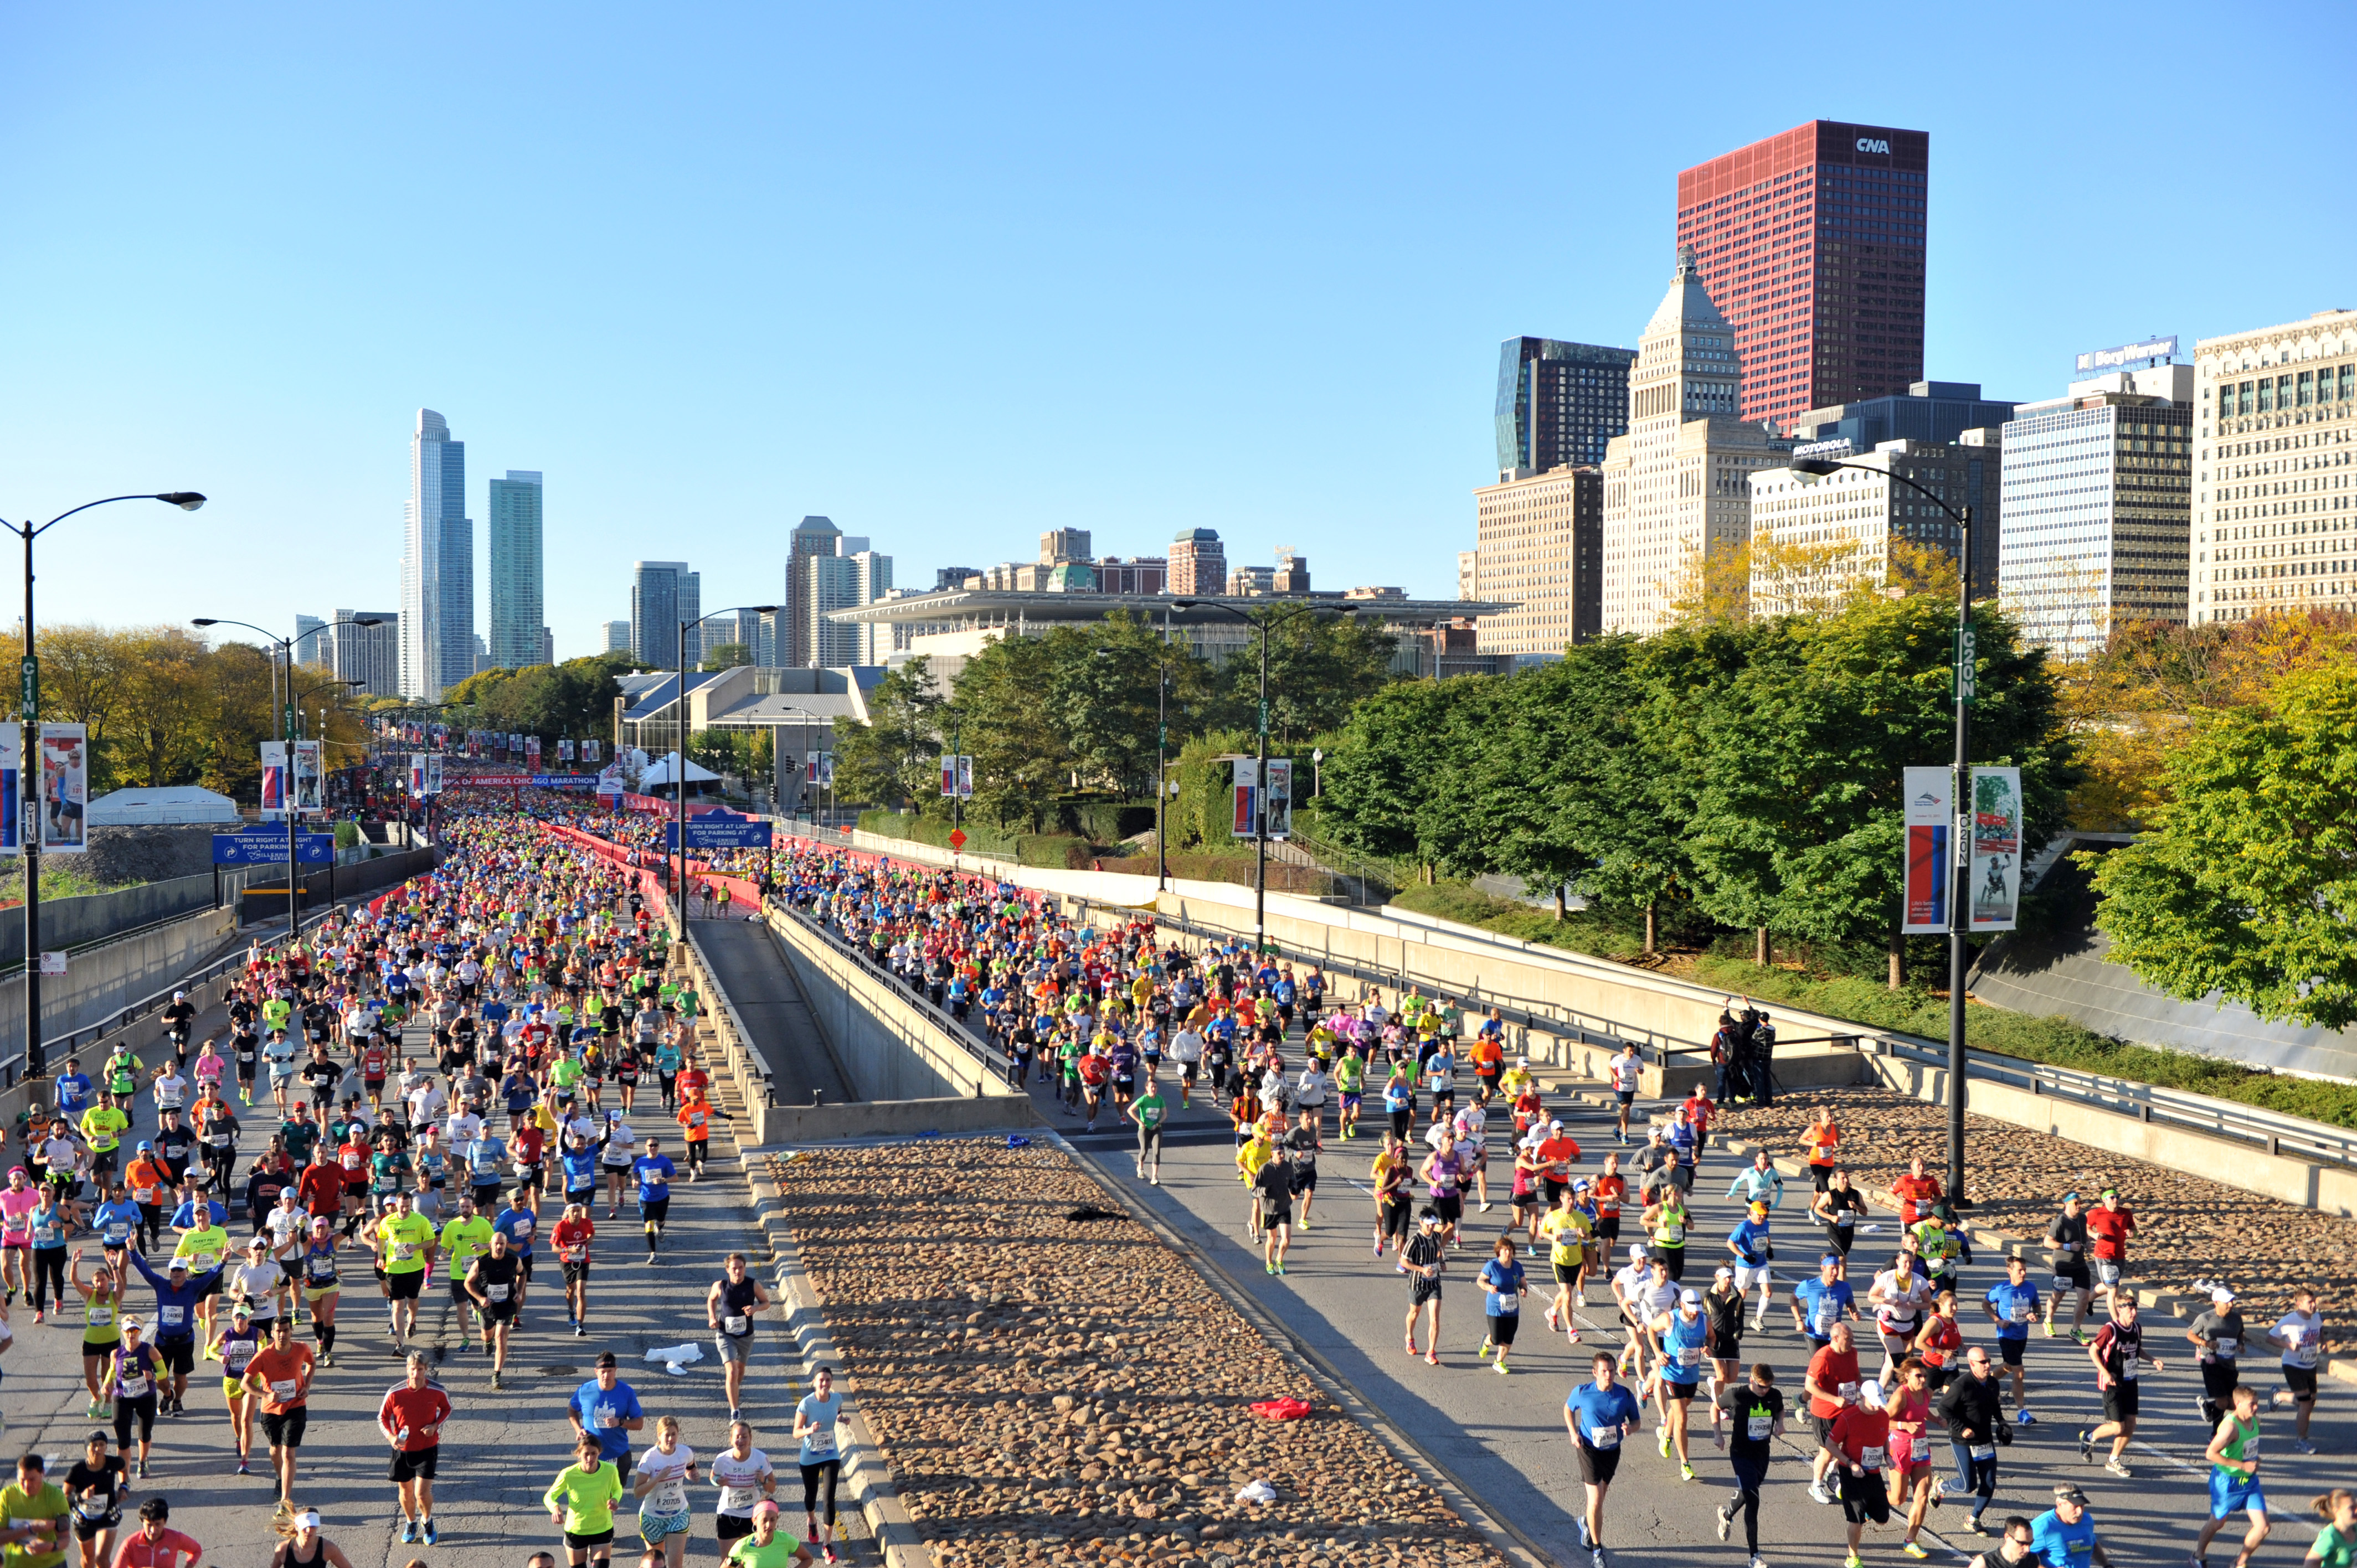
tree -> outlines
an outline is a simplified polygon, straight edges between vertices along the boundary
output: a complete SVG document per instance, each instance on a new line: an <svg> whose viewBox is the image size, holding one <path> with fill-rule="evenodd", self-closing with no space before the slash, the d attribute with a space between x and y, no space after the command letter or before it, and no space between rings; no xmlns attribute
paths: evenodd
<svg viewBox="0 0 2357 1568"><path fill-rule="evenodd" d="M2166 760L2170 800L2157 810L2155 831L2102 857L2094 871L2099 924L2111 939L2111 956L2159 989L2184 1001L2221 994L2244 1003L2263 1017L2333 1029L2357 1023L2357 670L2345 664L2287 674L2273 688L2271 709L2237 708L2201 719L2188 743Z"/></svg>
<svg viewBox="0 0 2357 1568"><path fill-rule="evenodd" d="M716 644L705 650L699 668L706 672L749 665L752 661L751 650L747 644L736 641Z"/></svg>
<svg viewBox="0 0 2357 1568"><path fill-rule="evenodd" d="M927 795L929 783L937 790L937 759L943 748L937 719L942 700L925 657L920 655L899 668L888 670L866 696L869 723L845 716L834 720L835 779L838 797L846 801L905 807Z"/></svg>
<svg viewBox="0 0 2357 1568"><path fill-rule="evenodd" d="M115 788L133 783L156 788L193 779L200 763L208 721L206 665L212 656L200 640L180 628L159 627L136 635L130 643L128 673L120 689L119 716L112 753L111 782Z"/></svg>
<svg viewBox="0 0 2357 1568"><path fill-rule="evenodd" d="M1360 700L1341 727L1341 742L1323 763L1322 814L1342 844L1368 854L1432 863L1444 855L1444 832L1435 805L1448 786L1453 762L1451 710L1464 681L1419 680L1394 683Z"/></svg>
<svg viewBox="0 0 2357 1568"><path fill-rule="evenodd" d="M1354 618L1301 614L1281 615L1275 609L1263 613L1276 617L1269 631L1269 725L1273 750L1289 748L1296 740L1342 727L1356 703L1392 682L1399 646L1392 631L1378 625L1361 625ZM1215 727L1257 729L1259 695L1259 632L1255 629L1243 648L1229 655L1219 673L1219 693L1208 719Z"/></svg>
<svg viewBox="0 0 2357 1568"><path fill-rule="evenodd" d="M1055 814L1056 798L1071 789L1075 757L1050 703L1042 700L1058 684L1059 666L1078 651L1071 645L1084 639L1066 628L1045 638L1003 637L969 660L959 677L954 698L936 719L962 752L974 758L973 813L1001 827L1043 832Z"/></svg>

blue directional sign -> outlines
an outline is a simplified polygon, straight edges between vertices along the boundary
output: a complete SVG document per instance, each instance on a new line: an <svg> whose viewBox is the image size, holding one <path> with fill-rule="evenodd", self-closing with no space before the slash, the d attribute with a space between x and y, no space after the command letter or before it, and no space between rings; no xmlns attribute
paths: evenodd
<svg viewBox="0 0 2357 1568"><path fill-rule="evenodd" d="M286 836L283 829L265 832L250 827L236 834L220 833L212 835L213 865L284 865L286 858ZM330 833L298 832L296 837L296 861L302 865L328 865L334 857L334 835Z"/></svg>
<svg viewBox="0 0 2357 1568"><path fill-rule="evenodd" d="M772 842L770 822L722 811L707 812L689 819L686 824L687 845L691 849L769 848ZM679 851L679 823L667 824L667 847L672 854Z"/></svg>

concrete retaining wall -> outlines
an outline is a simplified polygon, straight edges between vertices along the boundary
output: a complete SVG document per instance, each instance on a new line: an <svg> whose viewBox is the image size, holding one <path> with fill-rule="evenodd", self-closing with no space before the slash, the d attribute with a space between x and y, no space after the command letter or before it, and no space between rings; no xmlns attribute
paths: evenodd
<svg viewBox="0 0 2357 1568"><path fill-rule="evenodd" d="M772 909L768 917L808 1007L862 1101L931 1101L952 1097L1019 1101L1022 1123L1031 1122L1028 1095L1007 1087L985 1063L943 1036L938 1025L888 980L813 932L795 917Z"/></svg>
<svg viewBox="0 0 2357 1568"><path fill-rule="evenodd" d="M760 1121L764 1142L807 1143L936 1133L951 1134L1028 1128L1040 1122L1028 1096L996 1095L979 1099L923 1099L891 1101L861 1101L841 1106L770 1108Z"/></svg>
<svg viewBox="0 0 2357 1568"><path fill-rule="evenodd" d="M70 954L66 975L44 977L42 987L44 1036L50 1039L106 1020L110 1015L171 984L235 941L233 918L228 910L206 911ZM20 972L0 983L0 1041L9 1041L8 1055L20 1053L25 1035L25 976Z"/></svg>
<svg viewBox="0 0 2357 1568"><path fill-rule="evenodd" d="M144 884L111 893L44 900L40 908L41 943L45 950L63 950L103 940L123 931L210 908L213 903L213 878L208 874ZM18 905L0 912L0 968L23 962L25 953L23 908Z"/></svg>

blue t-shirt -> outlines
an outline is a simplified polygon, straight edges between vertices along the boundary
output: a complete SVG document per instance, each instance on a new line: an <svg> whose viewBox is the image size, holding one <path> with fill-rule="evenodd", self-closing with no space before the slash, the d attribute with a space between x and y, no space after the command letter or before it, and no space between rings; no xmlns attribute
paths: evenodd
<svg viewBox="0 0 2357 1568"><path fill-rule="evenodd" d="M508 1237L511 1250L527 1256L533 1252L533 1239L536 1227L536 1217L530 1210L509 1207L494 1218L493 1226L495 1232Z"/></svg>
<svg viewBox="0 0 2357 1568"><path fill-rule="evenodd" d="M618 1379L612 1390L602 1389L594 1377L579 1387L570 1404L585 1428L598 1440L604 1458L616 1461L634 1451L633 1434L619 1423L644 1416L636 1393L628 1383Z"/></svg>
<svg viewBox="0 0 2357 1568"><path fill-rule="evenodd" d="M2032 1552L2038 1562L2050 1568L2090 1568L2096 1537L2091 1510L2083 1509L2076 1524L2064 1524L2053 1509L2043 1513L2033 1521Z"/></svg>
<svg viewBox="0 0 2357 1568"><path fill-rule="evenodd" d="M1833 1326L1855 1308L1854 1294L1846 1282L1837 1281L1829 1285L1818 1277L1800 1282L1794 1292L1803 1307L1804 1332L1813 1338L1828 1339Z"/></svg>
<svg viewBox="0 0 2357 1568"><path fill-rule="evenodd" d="M1770 1228L1768 1224L1747 1219L1737 1225L1729 1234L1729 1240L1737 1250L1740 1262L1747 1267L1763 1266L1768 1261L1766 1251L1770 1239Z"/></svg>
<svg viewBox="0 0 2357 1568"><path fill-rule="evenodd" d="M573 1191L596 1187L597 1178L597 1151L593 1147L578 1150L567 1150L563 1155L561 1164L567 1189Z"/></svg>
<svg viewBox="0 0 2357 1568"><path fill-rule="evenodd" d="M2017 1286L2009 1282L1999 1282L1986 1294L1985 1301L1996 1314L1999 1320L1997 1335L2000 1339L2019 1340L2027 1338L2029 1322L2040 1315L2040 1296L2036 1285L2026 1283Z"/></svg>
<svg viewBox="0 0 2357 1568"><path fill-rule="evenodd" d="M799 1463L816 1464L839 1458L835 1423L839 1420L844 1402L839 1389L822 1401L816 1393L805 1394L796 1406L797 1414L808 1418L813 1428L801 1439Z"/></svg>
<svg viewBox="0 0 2357 1568"><path fill-rule="evenodd" d="M633 1167L637 1176L639 1199L643 1204L667 1199L670 1178L675 1174L675 1167L668 1156L657 1155L642 1156L636 1160Z"/></svg>
<svg viewBox="0 0 2357 1568"><path fill-rule="evenodd" d="M119 1246L126 1244L142 1219L141 1210L136 1204L126 1199L122 1201L109 1201L99 1206L91 1217L92 1228L100 1232L106 1244Z"/></svg>
<svg viewBox="0 0 2357 1568"><path fill-rule="evenodd" d="M1573 1412L1581 1442L1593 1449L1615 1449L1620 1444L1620 1426L1639 1421L1641 1410L1637 1401L1625 1385L1616 1382L1610 1389L1600 1389L1591 1380L1580 1383L1566 1400L1566 1409Z"/></svg>
<svg viewBox="0 0 2357 1568"><path fill-rule="evenodd" d="M1486 1292L1487 1316L1500 1316L1519 1315L1520 1294L1525 1283L1526 1273L1520 1262L1507 1262L1494 1257L1482 1269L1480 1279Z"/></svg>
<svg viewBox="0 0 2357 1568"><path fill-rule="evenodd" d="M58 1108L70 1118L77 1118L87 1107L92 1081L87 1074L76 1071L61 1075L54 1082L55 1102Z"/></svg>
<svg viewBox="0 0 2357 1568"><path fill-rule="evenodd" d="M1700 1380L1702 1353L1707 1336L1707 1319L1698 1313L1692 1320L1686 1319L1681 1310L1670 1313L1669 1326L1663 1337L1664 1352L1663 1376L1667 1381L1684 1387L1692 1387Z"/></svg>

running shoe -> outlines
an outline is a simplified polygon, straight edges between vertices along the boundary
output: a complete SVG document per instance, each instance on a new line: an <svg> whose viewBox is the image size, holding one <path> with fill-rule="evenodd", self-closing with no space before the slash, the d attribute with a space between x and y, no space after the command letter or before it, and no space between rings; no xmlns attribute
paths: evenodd
<svg viewBox="0 0 2357 1568"><path fill-rule="evenodd" d="M1901 1542L1901 1550L1909 1558L1924 1559L1930 1555L1927 1550L1911 1539Z"/></svg>
<svg viewBox="0 0 2357 1568"><path fill-rule="evenodd" d="M1309 1219L1306 1215L1297 1222L1296 1229L1306 1233L1312 1228Z"/></svg>
<svg viewBox="0 0 2357 1568"><path fill-rule="evenodd" d="M1733 1520L1732 1505L1722 1504L1714 1510L1718 1539L1723 1541L1729 1540Z"/></svg>
<svg viewBox="0 0 2357 1568"><path fill-rule="evenodd" d="M2089 1429L2082 1429L2078 1432L2077 1440L2082 1463L2092 1463L2093 1458L2093 1447Z"/></svg>
<svg viewBox="0 0 2357 1568"><path fill-rule="evenodd" d="M1419 1353L1412 1335L1405 1337L1405 1351L1412 1357Z"/></svg>
<svg viewBox="0 0 2357 1568"><path fill-rule="evenodd" d="M1990 1533L1988 1527L1978 1513L1974 1513L1967 1518L1966 1526L1974 1534L1985 1536Z"/></svg>
<svg viewBox="0 0 2357 1568"><path fill-rule="evenodd" d="M1769 1568L1768 1564L1764 1559L1756 1555L1750 1559L1748 1568Z"/></svg>
<svg viewBox="0 0 2357 1568"><path fill-rule="evenodd" d="M1671 1434L1666 1425L1657 1427L1657 1448L1661 1456L1667 1458L1671 1451Z"/></svg>
<svg viewBox="0 0 2357 1568"><path fill-rule="evenodd" d="M1844 1568L1864 1568L1863 1562L1860 1556L1855 1552L1851 1552L1844 1558Z"/></svg>
<svg viewBox="0 0 2357 1568"><path fill-rule="evenodd" d="M2129 1478L2132 1475L2132 1469L2118 1459L2108 1459L2104 1467L2107 1472L2122 1478Z"/></svg>
<svg viewBox="0 0 2357 1568"><path fill-rule="evenodd" d="M1544 1319L1549 1331L1556 1331L1561 1327L1556 1308L1551 1305L1544 1310Z"/></svg>
<svg viewBox="0 0 2357 1568"><path fill-rule="evenodd" d="M1477 1348L1477 1359L1486 1359L1491 1354L1492 1348L1492 1342L1491 1338L1485 1337Z"/></svg>
<svg viewBox="0 0 2357 1568"><path fill-rule="evenodd" d="M238 1462L236 1473L242 1476L251 1475L250 1462L246 1457L241 1456Z"/></svg>
<svg viewBox="0 0 2357 1568"><path fill-rule="evenodd" d="M2018 1411L2016 1420L2018 1424L2026 1426L2037 1424L2036 1416L2026 1407Z"/></svg>
<svg viewBox="0 0 2357 1568"><path fill-rule="evenodd" d="M1575 1520L1581 1546L1585 1549L1593 1549L1595 1543L1587 1524L1583 1516Z"/></svg>
<svg viewBox="0 0 2357 1568"><path fill-rule="evenodd" d="M576 1337L586 1337L586 1327L580 1321L576 1321L573 1326L573 1330Z"/></svg>
<svg viewBox="0 0 2357 1568"><path fill-rule="evenodd" d="M1426 1351L1425 1359L1427 1364L1436 1367L1442 1365L1436 1348Z"/></svg>
<svg viewBox="0 0 2357 1568"><path fill-rule="evenodd" d="M2187 1561L2188 1568L2207 1568L2206 1558L2199 1553L2189 1554Z"/></svg>
<svg viewBox="0 0 2357 1568"><path fill-rule="evenodd" d="M2058 1337L2058 1331L2051 1323L2048 1322L2042 1326L2045 1337L2051 1338Z"/></svg>
<svg viewBox="0 0 2357 1568"><path fill-rule="evenodd" d="M415 1520L404 1518L402 1524L400 1534L401 1540L405 1542L415 1542L418 1539L418 1527Z"/></svg>
<svg viewBox="0 0 2357 1568"><path fill-rule="evenodd" d="M1591 1550L1591 1568L1606 1568L1607 1560L1605 1551L1598 1545Z"/></svg>
<svg viewBox="0 0 2357 1568"><path fill-rule="evenodd" d="M2312 1455L2318 1452L2318 1447L2314 1443L2305 1439L2296 1439L2292 1444L2294 1451L2304 1455Z"/></svg>
<svg viewBox="0 0 2357 1568"><path fill-rule="evenodd" d="M430 1517L424 1521L422 1535L424 1543L431 1545L438 1543L438 1529Z"/></svg>
<svg viewBox="0 0 2357 1568"><path fill-rule="evenodd" d="M1834 1498L1826 1492L1821 1481L1816 1481L1812 1483L1808 1488L1808 1494L1812 1499L1821 1505L1829 1505L1835 1501Z"/></svg>
<svg viewBox="0 0 2357 1568"><path fill-rule="evenodd" d="M34 1321L37 1326L45 1322L45 1313L38 1309L34 1316Z"/></svg>
<svg viewBox="0 0 2357 1568"><path fill-rule="evenodd" d="M149 1472L149 1464L147 1460L142 1459L137 1462L136 1477L143 1479L147 1478Z"/></svg>
<svg viewBox="0 0 2357 1568"><path fill-rule="evenodd" d="M1696 1474L1690 1464L1682 1461L1680 1465L1681 1480L1691 1482L1697 1479Z"/></svg>
<svg viewBox="0 0 2357 1568"><path fill-rule="evenodd" d="M1512 1369L1504 1360L1501 1359L1493 1363L1493 1370L1500 1375L1508 1375Z"/></svg>

